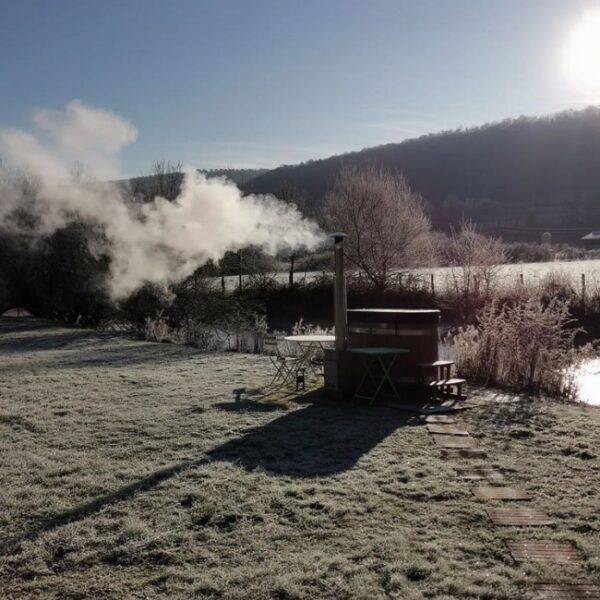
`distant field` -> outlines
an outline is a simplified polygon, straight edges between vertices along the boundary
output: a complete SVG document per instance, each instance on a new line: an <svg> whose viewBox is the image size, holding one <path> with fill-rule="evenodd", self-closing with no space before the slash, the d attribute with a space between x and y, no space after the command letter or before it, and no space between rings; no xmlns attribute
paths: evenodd
<svg viewBox="0 0 600 600"><path fill-rule="evenodd" d="M460 419L490 456L488 464L504 470L510 484L523 486L533 495L535 506L556 517L560 525L528 531L526 536L571 540L584 555L581 564L514 564L504 542L524 536L523 530L492 528L484 510L489 504L472 496L470 484L456 479L452 460L441 458L420 420L389 407L326 402L318 394L257 396L242 390L263 385L269 380L269 361L262 356L233 354L203 355L188 347L140 342L118 335L57 327L41 323L0 320L0 598L5 599L269 598L277 599L524 599L532 581L564 579L600 582L600 458L600 410L535 400L465 410ZM493 392L472 392L472 398L491 401Z"/></svg>
<svg viewBox="0 0 600 600"><path fill-rule="evenodd" d="M587 290L591 292L600 289L600 260L582 260L580 261L558 261L539 263L507 264L501 267L499 276L503 285L510 286L520 283L520 276L523 275L523 281L525 285L532 285L537 283L545 276L552 273L559 273L569 279L576 290L581 290L581 275L585 274ZM449 268L423 268L408 271L408 273L420 279L424 285L430 286L431 275L434 274L434 283L437 290L441 291L450 284L453 271ZM295 273L295 281L311 282L323 277L323 271L314 271L304 272ZM227 291L235 290L239 284L239 276L229 276L225 278ZM276 281L282 284L287 283L289 275L286 271L272 274ZM220 279L214 279L214 286L221 286ZM251 281L251 276L243 276L243 282Z"/></svg>

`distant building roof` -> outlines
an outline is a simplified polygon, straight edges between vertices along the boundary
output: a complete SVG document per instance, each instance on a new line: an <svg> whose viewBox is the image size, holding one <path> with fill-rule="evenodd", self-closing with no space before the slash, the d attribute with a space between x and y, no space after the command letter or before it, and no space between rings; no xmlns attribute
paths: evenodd
<svg viewBox="0 0 600 600"><path fill-rule="evenodd" d="M581 240L596 240L600 241L600 231L594 231L582 237Z"/></svg>

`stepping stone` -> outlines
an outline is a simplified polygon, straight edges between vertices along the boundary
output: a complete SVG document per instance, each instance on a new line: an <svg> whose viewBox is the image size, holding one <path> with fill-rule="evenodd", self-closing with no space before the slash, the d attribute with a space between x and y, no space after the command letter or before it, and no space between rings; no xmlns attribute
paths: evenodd
<svg viewBox="0 0 600 600"><path fill-rule="evenodd" d="M540 526L555 525L555 520L539 510L531 507L512 507L510 508L499 508L489 509L486 511L489 517L495 525L502 526L512 526L516 527L531 526Z"/></svg>
<svg viewBox="0 0 600 600"><path fill-rule="evenodd" d="M482 459L487 459L487 454L484 450L473 448L455 449L442 448L441 453L442 457L449 458L459 458Z"/></svg>
<svg viewBox="0 0 600 600"><path fill-rule="evenodd" d="M488 500L511 500L528 501L532 499L526 491L518 488L510 487L486 486L479 486L473 490L474 495L479 499Z"/></svg>
<svg viewBox="0 0 600 600"><path fill-rule="evenodd" d="M443 434L457 436L469 436L469 432L458 428L454 425L441 423L443 424L428 424L427 427L428 432L432 434Z"/></svg>
<svg viewBox="0 0 600 600"><path fill-rule="evenodd" d="M468 436L443 435L435 434L432 436L436 444L444 448L463 449L467 448L472 449L476 448L476 443L474 439Z"/></svg>
<svg viewBox="0 0 600 600"><path fill-rule="evenodd" d="M425 418L426 423L441 423L450 424L455 423L455 419L448 415L429 415Z"/></svg>
<svg viewBox="0 0 600 600"><path fill-rule="evenodd" d="M561 584L545 583L539 583L533 585L536 600L600 600L600 586L580 583L565 583Z"/></svg>
<svg viewBox="0 0 600 600"><path fill-rule="evenodd" d="M421 415L440 415L449 413L453 413L471 408L475 408L477 406L472 406L442 405L437 404L433 405L429 405L420 403L409 402L403 401L405 402L384 402L383 406L397 409L404 412Z"/></svg>
<svg viewBox="0 0 600 600"><path fill-rule="evenodd" d="M520 562L528 561L543 562L555 562L560 563L575 562L581 560L581 556L578 550L572 543L553 540L518 540L507 542L509 550L515 561Z"/></svg>
<svg viewBox="0 0 600 600"><path fill-rule="evenodd" d="M470 466L466 467L455 467L455 470L459 479L470 480L479 480L502 481L504 480L504 475L498 470L492 467L480 466Z"/></svg>

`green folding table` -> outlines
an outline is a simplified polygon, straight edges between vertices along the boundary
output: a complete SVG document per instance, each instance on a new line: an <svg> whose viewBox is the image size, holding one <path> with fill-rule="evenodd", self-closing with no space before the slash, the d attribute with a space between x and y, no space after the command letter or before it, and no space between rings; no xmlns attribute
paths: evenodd
<svg viewBox="0 0 600 600"><path fill-rule="evenodd" d="M359 348L351 348L347 351L365 358L365 371L362 378L355 391L353 399L362 399L367 400L371 403L378 397L385 383L387 383L393 392L396 399L401 399L390 375L391 371L399 355L410 353L407 349L387 347L361 347ZM371 394L362 391L366 386L368 379L375 387L375 391Z"/></svg>

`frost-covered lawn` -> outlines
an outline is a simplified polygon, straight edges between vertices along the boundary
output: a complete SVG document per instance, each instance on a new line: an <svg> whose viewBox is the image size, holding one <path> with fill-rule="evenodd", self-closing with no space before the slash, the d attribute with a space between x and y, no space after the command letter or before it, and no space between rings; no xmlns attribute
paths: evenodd
<svg viewBox="0 0 600 600"><path fill-rule="evenodd" d="M533 505L558 518L559 526L529 530L495 529L485 515L486 502L473 498L470 484L456 479L452 465L468 463L441 458L420 420L383 406L360 407L324 401L317 393L285 398L275 395L265 398L242 391L268 382L270 362L261 356L232 354L203 355L190 348L137 341L118 336L27 322L0 322L0 591L1 598L366 598L527 598L528 585L535 580L564 579L600 582L600 409L562 405L540 400L467 410L458 418L490 455L487 464L503 469L510 484L526 488L534 496ZM571 539L583 553L581 565L514 565L504 541L528 537Z"/></svg>

